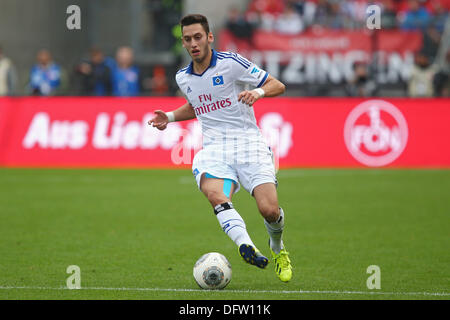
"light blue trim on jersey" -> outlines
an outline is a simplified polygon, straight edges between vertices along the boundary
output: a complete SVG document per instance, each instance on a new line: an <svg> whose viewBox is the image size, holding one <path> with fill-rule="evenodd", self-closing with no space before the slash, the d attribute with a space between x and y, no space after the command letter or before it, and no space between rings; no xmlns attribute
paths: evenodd
<svg viewBox="0 0 450 320"><path fill-rule="evenodd" d="M187 68L186 73L201 77L210 67L212 67L216 66L217 60L217 53L213 48L212 50L212 54L210 64L205 70L202 74L198 74L194 73L193 66L193 62L191 62Z"/></svg>
<svg viewBox="0 0 450 320"><path fill-rule="evenodd" d="M205 178L214 178L219 179L219 178L208 173L205 173Z"/></svg>
<svg viewBox="0 0 450 320"><path fill-rule="evenodd" d="M236 182L231 179L225 178L224 177L223 191L227 198L229 198L230 197L232 184ZM221 179L221 178L214 176L208 173L205 173L205 178L212 178Z"/></svg>

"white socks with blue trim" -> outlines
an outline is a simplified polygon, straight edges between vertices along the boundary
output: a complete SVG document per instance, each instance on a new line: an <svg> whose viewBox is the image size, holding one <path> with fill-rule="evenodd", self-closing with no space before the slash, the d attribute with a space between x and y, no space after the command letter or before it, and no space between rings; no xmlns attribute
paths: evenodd
<svg viewBox="0 0 450 320"><path fill-rule="evenodd" d="M241 216L234 208L231 202L226 202L216 206L214 209L216 216L224 232L239 246L242 244L249 244L256 248L247 232L245 223ZM276 222L270 223L264 219L264 223L270 238L270 247L277 255L284 247L282 239L282 235L284 227L284 213L282 208L280 208L280 216Z"/></svg>
<svg viewBox="0 0 450 320"><path fill-rule="evenodd" d="M214 209L217 218L224 232L235 242L238 247L242 244L247 244L251 245L256 248L247 232L245 222L239 214L233 207L232 202L226 202L216 206Z"/></svg>

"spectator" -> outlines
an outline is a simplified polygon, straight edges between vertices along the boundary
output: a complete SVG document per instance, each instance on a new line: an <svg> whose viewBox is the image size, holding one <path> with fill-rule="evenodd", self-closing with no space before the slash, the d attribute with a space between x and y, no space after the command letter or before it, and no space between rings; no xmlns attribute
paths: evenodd
<svg viewBox="0 0 450 320"><path fill-rule="evenodd" d="M249 22L243 14L241 14L237 8L233 7L229 12L226 24L227 29L236 37L242 39L246 40L250 42L252 38L253 34L253 30L254 26Z"/></svg>
<svg viewBox="0 0 450 320"><path fill-rule="evenodd" d="M153 75L151 79L150 80L150 88L153 94L158 95L167 95L169 89L168 80L166 75L166 71L164 67L160 65L158 65L153 68Z"/></svg>
<svg viewBox="0 0 450 320"><path fill-rule="evenodd" d="M369 77L368 66L365 62L355 62L353 66L354 76L352 80L345 86L345 90L348 96L355 97L368 97L375 96L377 91L377 86L374 80Z"/></svg>
<svg viewBox="0 0 450 320"><path fill-rule="evenodd" d="M441 34L443 33L448 16L448 12L446 8L442 5L442 0L434 0L431 2L433 15L431 23L430 23L432 27L433 27Z"/></svg>
<svg viewBox="0 0 450 320"><path fill-rule="evenodd" d="M397 12L395 7L394 0L383 0L382 2L381 23L381 27L384 29L393 29L397 28Z"/></svg>
<svg viewBox="0 0 450 320"><path fill-rule="evenodd" d="M38 52L37 57L37 62L32 68L30 74L30 87L32 95L44 96L55 95L61 85L61 70L60 66L53 62L51 54L47 49L43 49Z"/></svg>
<svg viewBox="0 0 450 320"><path fill-rule="evenodd" d="M431 17L429 13L421 4L418 0L408 0L408 9L405 14L404 20L401 24L401 28L404 30L420 30L424 31L427 27L430 22Z"/></svg>
<svg viewBox="0 0 450 320"><path fill-rule="evenodd" d="M16 87L17 79L15 69L13 65L11 60L3 54L2 48L0 46L0 96L9 96L14 95Z"/></svg>
<svg viewBox="0 0 450 320"><path fill-rule="evenodd" d="M433 82L435 96L440 97L450 97L450 50L448 51L447 51L445 64L442 69L438 71L434 77Z"/></svg>
<svg viewBox="0 0 450 320"><path fill-rule="evenodd" d="M299 14L294 9L293 5L289 4L285 6L284 12L275 20L274 28L274 32L275 31L282 34L286 34L293 35L301 33L304 29L304 24Z"/></svg>
<svg viewBox="0 0 450 320"><path fill-rule="evenodd" d="M345 21L343 18L341 11L341 3L338 2L340 1L332 0L334 1L329 1L329 8L326 26L333 29L341 29L345 28Z"/></svg>
<svg viewBox="0 0 450 320"><path fill-rule="evenodd" d="M323 0L319 0L317 4L315 19L315 24L324 27L334 29L341 29L345 27L345 20L343 15L341 12L341 4L335 0L331 1Z"/></svg>
<svg viewBox="0 0 450 320"><path fill-rule="evenodd" d="M439 49L439 48L441 41L441 33L431 24L430 24L423 33L423 35L422 52L427 55L431 62L432 61L433 61Z"/></svg>
<svg viewBox="0 0 450 320"><path fill-rule="evenodd" d="M408 85L408 95L411 97L432 97L434 93L433 90L433 80L437 70L435 65L430 63L430 61L426 54L420 52L415 55L415 62Z"/></svg>
<svg viewBox="0 0 450 320"><path fill-rule="evenodd" d="M443 7L440 0L436 0L430 3L431 7L432 7L433 15L430 19L430 21L423 31L423 45L422 52L426 54L430 60L430 61L434 61L436 55L441 43L441 39L444 29L448 14L447 10Z"/></svg>
<svg viewBox="0 0 450 320"><path fill-rule="evenodd" d="M302 0L297 0L293 3L297 11L301 16L304 22L307 27L313 24L314 23L314 19L316 8L316 3L312 1Z"/></svg>
<svg viewBox="0 0 450 320"><path fill-rule="evenodd" d="M266 13L276 16L282 13L284 9L284 5L283 1L277 0L252 0L249 4L249 11L253 12Z"/></svg>
<svg viewBox="0 0 450 320"><path fill-rule="evenodd" d="M284 10L284 2L279 0L253 0L248 4L247 16L248 20L252 22L253 24L257 24L259 28L269 31L272 31L275 20Z"/></svg>
<svg viewBox="0 0 450 320"><path fill-rule="evenodd" d="M113 70L112 74L112 78L113 96L139 96L141 91L141 85L140 72L137 66L134 65L134 55L133 50L129 47L120 47L116 53L116 64Z"/></svg>
<svg viewBox="0 0 450 320"><path fill-rule="evenodd" d="M90 51L90 60L85 62L80 63L77 67L76 72L80 75L81 79L81 87L80 94L90 96L104 96L111 95L112 91L111 72L110 68L107 66L103 52L97 48L92 48Z"/></svg>
<svg viewBox="0 0 450 320"><path fill-rule="evenodd" d="M331 1L333 9L337 14L338 21L342 24L343 22L345 28L352 29L360 29L366 26L366 22L367 16L366 10L369 4L367 0L352 0L338 1L334 0ZM343 26L338 26L341 28Z"/></svg>
<svg viewBox="0 0 450 320"><path fill-rule="evenodd" d="M314 24L324 26L327 24L329 11L330 11L330 6L327 0L318 0L316 9L315 11Z"/></svg>

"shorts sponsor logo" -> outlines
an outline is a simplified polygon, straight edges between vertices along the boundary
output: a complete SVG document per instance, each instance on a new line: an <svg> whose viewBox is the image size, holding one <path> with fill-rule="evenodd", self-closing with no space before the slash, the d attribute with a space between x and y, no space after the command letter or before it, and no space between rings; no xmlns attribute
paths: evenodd
<svg viewBox="0 0 450 320"><path fill-rule="evenodd" d="M390 103L382 100L369 100L358 105L351 111L346 120L344 128L344 138L346 146L351 155L358 161L366 166L377 167L388 165L397 159L402 153L407 145L408 137L408 128L407 123L403 115L396 106Z"/></svg>

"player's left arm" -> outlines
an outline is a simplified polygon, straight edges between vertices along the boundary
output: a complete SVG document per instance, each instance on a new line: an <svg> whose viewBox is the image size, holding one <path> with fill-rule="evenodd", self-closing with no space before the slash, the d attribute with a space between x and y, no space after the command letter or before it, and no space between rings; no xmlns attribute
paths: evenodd
<svg viewBox="0 0 450 320"><path fill-rule="evenodd" d="M267 78L262 87L251 90L245 90L238 94L238 101L251 106L258 100L264 97L274 97L283 94L285 91L285 86L282 82L275 78L270 75L269 74Z"/></svg>

